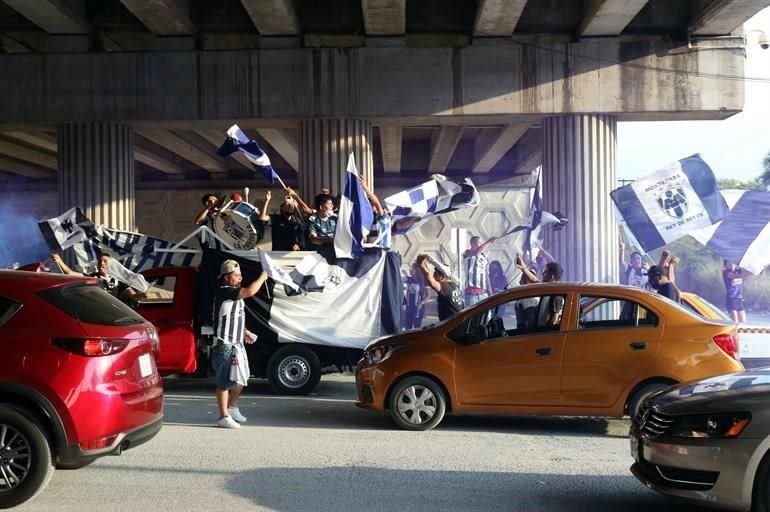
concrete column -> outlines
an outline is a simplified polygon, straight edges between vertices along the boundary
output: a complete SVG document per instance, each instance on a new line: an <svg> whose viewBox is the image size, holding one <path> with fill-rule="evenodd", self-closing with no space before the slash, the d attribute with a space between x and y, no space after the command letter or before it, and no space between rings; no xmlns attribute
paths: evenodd
<svg viewBox="0 0 770 512"><path fill-rule="evenodd" d="M546 230L545 247L564 268L563 280L614 283L619 282L618 244L618 229L615 223L613 206L609 193L616 185L616 120L613 115L583 114L547 118L543 122L543 209L550 212L560 212L569 219L568 225L561 231Z"/></svg>
<svg viewBox="0 0 770 512"><path fill-rule="evenodd" d="M58 126L59 202L59 210L64 211L78 205L94 223L118 229L135 230L135 194L133 149L134 137L132 127L126 124L110 123L67 123Z"/></svg>
<svg viewBox="0 0 770 512"><path fill-rule="evenodd" d="M341 179L351 152L355 155L356 165L360 174L373 186L372 135L372 126L368 120L360 119L339 118L325 119L304 120L300 122L299 182L302 196L309 205L322 187L328 187L335 196L341 192L343 184Z"/></svg>

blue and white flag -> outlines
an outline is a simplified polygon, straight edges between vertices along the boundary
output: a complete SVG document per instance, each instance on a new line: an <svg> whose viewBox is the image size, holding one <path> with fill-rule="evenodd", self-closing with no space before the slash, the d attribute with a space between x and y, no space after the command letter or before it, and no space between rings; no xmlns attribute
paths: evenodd
<svg viewBox="0 0 770 512"><path fill-rule="evenodd" d="M719 222L711 226L693 231L689 234L699 242L722 258L730 261L756 275L760 273L770 262L770 192L761 191L725 190L722 194L730 208L729 213Z"/></svg>
<svg viewBox="0 0 770 512"><path fill-rule="evenodd" d="M627 225L645 251L656 249L685 236L695 229L707 227L721 220L727 213L728 207L719 190L715 176L709 166L697 154L681 160L652 174L612 191L611 196Z"/></svg>
<svg viewBox="0 0 770 512"><path fill-rule="evenodd" d="M280 178L273 168L269 158L265 152L261 149L257 142L249 138L237 125L233 125L227 131L227 138L223 144L217 151L218 156L226 157L240 150L260 173L272 184L277 180L281 182Z"/></svg>
<svg viewBox="0 0 770 512"><path fill-rule="evenodd" d="M374 220L374 212L371 204L360 182L353 155L351 152L345 173L344 185L340 199L339 210L334 241L335 254L337 258L355 258L364 254L364 249L362 245L369 232Z"/></svg>
<svg viewBox="0 0 770 512"><path fill-rule="evenodd" d="M294 282L290 274L279 265L262 249L258 249L259 257L262 267L268 276L276 282L283 284L293 291L297 292L301 289L298 284Z"/></svg>
<svg viewBox="0 0 770 512"><path fill-rule="evenodd" d="M461 208L478 206L480 200L478 192L470 179L466 178L461 182L450 180L442 175L434 174L431 180L415 187L395 194L384 199L386 207L393 215L392 234L404 234L417 227L433 216L444 214Z"/></svg>
<svg viewBox="0 0 770 512"><path fill-rule="evenodd" d="M46 243L52 251L58 252L66 249L84 241L90 236L95 236L93 223L84 215L81 209L76 207L71 209L56 217L37 222Z"/></svg>

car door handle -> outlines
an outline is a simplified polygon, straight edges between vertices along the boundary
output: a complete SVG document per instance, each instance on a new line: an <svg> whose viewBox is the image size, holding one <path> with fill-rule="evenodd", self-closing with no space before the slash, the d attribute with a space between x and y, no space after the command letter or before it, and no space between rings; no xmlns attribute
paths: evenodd
<svg viewBox="0 0 770 512"><path fill-rule="evenodd" d="M544 347L540 348L537 348L535 351L538 356L548 356L552 354L552 348L550 347Z"/></svg>
<svg viewBox="0 0 770 512"><path fill-rule="evenodd" d="M633 342L628 344L633 351L644 350L645 350L647 346L647 342Z"/></svg>

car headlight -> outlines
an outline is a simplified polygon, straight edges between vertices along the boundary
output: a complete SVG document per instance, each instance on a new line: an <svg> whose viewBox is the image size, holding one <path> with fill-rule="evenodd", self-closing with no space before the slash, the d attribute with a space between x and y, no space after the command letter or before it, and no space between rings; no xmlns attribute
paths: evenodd
<svg viewBox="0 0 770 512"><path fill-rule="evenodd" d="M403 344L386 344L366 349L364 352L364 359L368 365L378 364L386 360L395 352L403 347Z"/></svg>
<svg viewBox="0 0 770 512"><path fill-rule="evenodd" d="M751 419L750 413L746 412L740 412L738 413L724 413L704 415L683 416L676 418L669 431L671 436L677 437L700 438L735 438L742 432L749 423Z"/></svg>

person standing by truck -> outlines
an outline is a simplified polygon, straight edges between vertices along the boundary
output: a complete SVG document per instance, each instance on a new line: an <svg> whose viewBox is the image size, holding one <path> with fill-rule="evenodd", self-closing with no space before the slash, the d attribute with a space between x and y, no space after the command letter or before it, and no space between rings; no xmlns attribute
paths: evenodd
<svg viewBox="0 0 770 512"><path fill-rule="evenodd" d="M246 353L243 347L244 340L247 344L255 343L257 336L245 328L245 299L256 295L267 279L267 274L263 271L257 279L248 286L241 288L242 276L239 264L233 260L226 260L221 264L219 278L223 282L215 294L214 306L215 318L215 340L212 350L212 365L216 375L216 396L219 414L218 426L224 428L240 428L240 424L248 420L241 413L237 405L244 383L233 380L232 370L234 365L248 365ZM245 378L248 379L248 368L245 372Z"/></svg>

